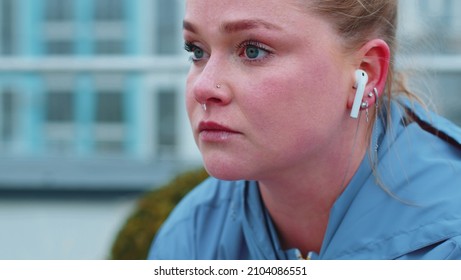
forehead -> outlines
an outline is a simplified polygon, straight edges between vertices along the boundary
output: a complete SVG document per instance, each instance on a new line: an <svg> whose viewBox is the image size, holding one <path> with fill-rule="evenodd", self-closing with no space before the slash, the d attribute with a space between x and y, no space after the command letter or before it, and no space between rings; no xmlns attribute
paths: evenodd
<svg viewBox="0 0 461 280"><path fill-rule="evenodd" d="M250 1L246 0L186 0L186 6L185 21L209 24L217 28L216 23L230 22L248 19L258 19L262 22L271 23L274 25L282 25L293 26L296 20L306 19L308 14L299 7L298 0L254 0Z"/></svg>
<svg viewBox="0 0 461 280"><path fill-rule="evenodd" d="M197 40L195 36L206 39L207 43L231 41L235 37L229 35L262 36L266 39L275 37L279 41L285 41L292 45L301 45L304 51L308 51L308 46L316 45L321 47L325 50L339 51L343 42L327 19L315 14L306 7L307 0L195 0L186 0L186 10L184 20L184 35L187 40Z"/></svg>
<svg viewBox="0 0 461 280"><path fill-rule="evenodd" d="M186 6L188 9L193 8L197 8L204 12L216 9L221 9L232 8L232 10L237 10L246 11L250 13L255 12L259 10L268 12L272 11L267 8L276 6L280 8L297 7L301 7L299 0L251 0L253 1L244 0L186 0Z"/></svg>

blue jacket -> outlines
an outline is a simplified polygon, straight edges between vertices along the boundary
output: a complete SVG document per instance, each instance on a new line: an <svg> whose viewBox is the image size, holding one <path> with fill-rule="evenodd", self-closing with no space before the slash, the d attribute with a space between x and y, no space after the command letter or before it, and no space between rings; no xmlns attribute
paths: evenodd
<svg viewBox="0 0 461 280"><path fill-rule="evenodd" d="M461 259L461 130L443 118L422 109L417 106L400 106L394 102L391 107L392 117L390 126L382 117L376 122L371 147L377 149L378 163L377 173L384 186L379 186L371 168L370 153L363 161L347 187L334 204L330 214L328 225L320 253L309 256L314 259ZM156 235L149 254L149 259L301 259L298 249L285 250L281 248L273 223L260 197L257 181L225 181L209 178L187 195L178 205ZM411 119L404 117L403 111L407 111Z"/></svg>

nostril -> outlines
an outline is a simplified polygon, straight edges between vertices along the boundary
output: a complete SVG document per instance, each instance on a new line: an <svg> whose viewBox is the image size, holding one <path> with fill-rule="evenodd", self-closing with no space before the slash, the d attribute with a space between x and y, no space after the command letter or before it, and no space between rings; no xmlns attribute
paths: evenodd
<svg viewBox="0 0 461 280"><path fill-rule="evenodd" d="M214 97L210 98L209 99L208 97L207 102L214 103L220 103L222 102L221 99Z"/></svg>
<svg viewBox="0 0 461 280"><path fill-rule="evenodd" d="M213 77L208 77L208 75L203 76L199 76L189 80L188 83L188 89L194 97L196 101L200 104L207 103L207 105L214 104L223 106L227 104L231 101L232 97L231 91L228 87L221 83L216 83L212 82Z"/></svg>

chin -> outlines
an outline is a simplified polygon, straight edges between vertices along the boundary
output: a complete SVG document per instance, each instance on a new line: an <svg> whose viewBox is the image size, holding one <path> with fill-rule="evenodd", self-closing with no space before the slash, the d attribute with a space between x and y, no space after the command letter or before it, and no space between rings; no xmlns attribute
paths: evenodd
<svg viewBox="0 0 461 280"><path fill-rule="evenodd" d="M220 164L208 162L208 164L205 160L204 166L209 175L213 177L221 180L230 181L244 180L248 180L249 177L248 170L244 170L238 166L230 164Z"/></svg>
<svg viewBox="0 0 461 280"><path fill-rule="evenodd" d="M244 176L243 176L237 172L233 172L228 170L222 171L224 170L216 170L216 168L209 168L205 166L205 168L209 175L215 178L222 180L228 181L232 181L243 180L244 178Z"/></svg>

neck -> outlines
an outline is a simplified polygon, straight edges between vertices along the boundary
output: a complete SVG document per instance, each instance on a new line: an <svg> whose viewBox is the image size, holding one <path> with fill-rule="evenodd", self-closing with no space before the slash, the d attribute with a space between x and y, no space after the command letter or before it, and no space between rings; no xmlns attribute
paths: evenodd
<svg viewBox="0 0 461 280"><path fill-rule="evenodd" d="M304 254L313 251L319 253L327 227L331 208L336 200L341 194L360 164L366 152L366 144L354 142L358 139L364 139L359 136L354 138L345 145L335 145L339 147L348 147L348 149L336 150L328 149L329 152L323 152L321 157L302 165L278 173L273 176L259 181L261 195L264 202L278 231L281 244L285 249L298 248Z"/></svg>

